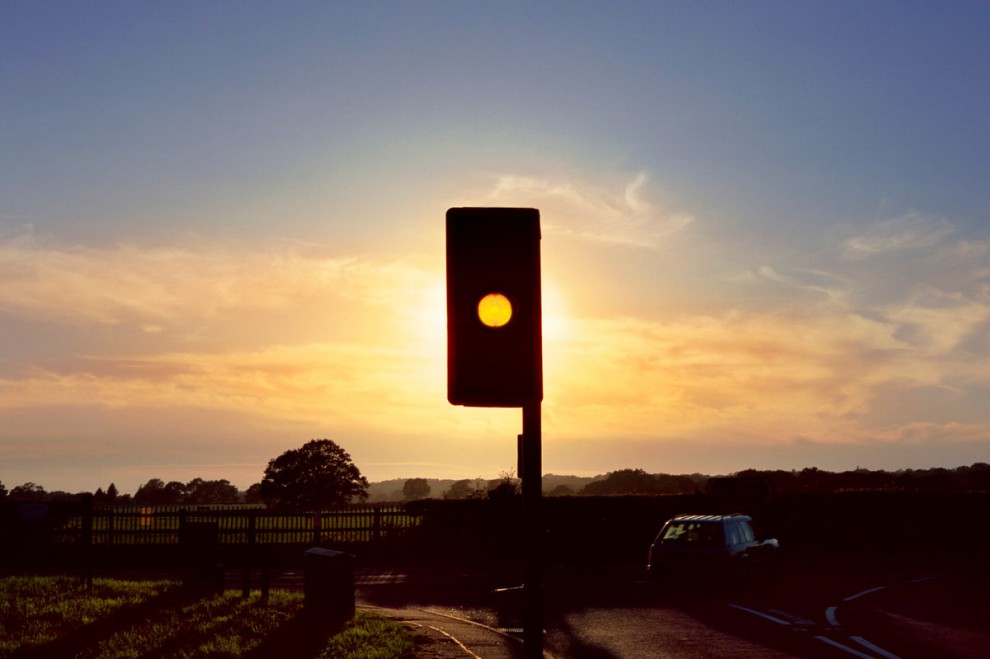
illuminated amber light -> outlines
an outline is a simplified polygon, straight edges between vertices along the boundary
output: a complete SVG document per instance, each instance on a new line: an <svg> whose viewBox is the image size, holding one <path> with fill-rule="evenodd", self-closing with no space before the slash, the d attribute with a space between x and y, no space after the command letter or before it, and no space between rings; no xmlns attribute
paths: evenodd
<svg viewBox="0 0 990 659"><path fill-rule="evenodd" d="M490 293L482 298L478 304L477 310L479 318L483 324L489 327L496 328L505 326L511 319L513 311L511 303L507 297L499 293Z"/></svg>

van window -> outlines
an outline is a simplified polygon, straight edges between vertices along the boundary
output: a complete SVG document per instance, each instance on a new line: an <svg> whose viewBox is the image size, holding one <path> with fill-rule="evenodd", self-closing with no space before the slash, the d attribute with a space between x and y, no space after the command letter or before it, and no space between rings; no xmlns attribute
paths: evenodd
<svg viewBox="0 0 990 659"><path fill-rule="evenodd" d="M722 542L721 524L714 522L683 521L685 522L671 522L665 529L660 540L664 544L683 544L716 545Z"/></svg>

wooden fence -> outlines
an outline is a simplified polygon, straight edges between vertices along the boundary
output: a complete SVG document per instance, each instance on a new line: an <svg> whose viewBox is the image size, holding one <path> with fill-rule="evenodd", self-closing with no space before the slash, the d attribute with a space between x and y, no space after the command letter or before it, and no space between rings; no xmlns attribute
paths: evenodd
<svg viewBox="0 0 990 659"><path fill-rule="evenodd" d="M216 524L219 544L320 544L324 542L355 543L375 542L402 534L418 524L419 518L407 513L404 505L375 505L371 506L352 506L330 510L299 513L276 512L263 509L173 509L147 508L135 510L94 510L92 524L92 544L174 544L181 542L182 530L189 524Z"/></svg>
<svg viewBox="0 0 990 659"><path fill-rule="evenodd" d="M373 543L405 534L420 523L420 516L409 512L404 504L353 505L329 510L293 513L269 510L258 506L138 507L90 507L83 505L63 506L29 503L6 518L23 533L44 535L52 545L117 546L179 545L182 541L185 530L193 526L201 528L205 525L215 528L218 543L222 545L261 545L341 543Z"/></svg>

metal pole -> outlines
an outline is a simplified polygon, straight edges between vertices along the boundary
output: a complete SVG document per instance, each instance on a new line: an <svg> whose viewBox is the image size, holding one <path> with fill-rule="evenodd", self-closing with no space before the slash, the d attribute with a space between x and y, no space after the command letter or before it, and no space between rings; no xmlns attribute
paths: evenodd
<svg viewBox="0 0 990 659"><path fill-rule="evenodd" d="M543 551L541 509L542 494L541 403L536 401L523 407L523 427L521 471L523 507L524 579L524 608L523 612L524 642L524 654L527 659L543 658L543 634L541 568Z"/></svg>

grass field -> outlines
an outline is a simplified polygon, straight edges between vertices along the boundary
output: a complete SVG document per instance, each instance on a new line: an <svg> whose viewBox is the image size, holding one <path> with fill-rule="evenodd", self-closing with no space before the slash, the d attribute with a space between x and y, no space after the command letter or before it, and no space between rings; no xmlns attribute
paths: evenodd
<svg viewBox="0 0 990 659"><path fill-rule="evenodd" d="M86 590L74 579L63 577L0 577L0 657L17 656L128 657L151 656L188 657L226 657L256 654L260 656L386 659L413 656L415 645L410 635L395 622L363 611L336 633L303 614L303 594L272 590L267 604L256 597L241 599L239 592L229 591L219 596L197 599L184 597L178 583L169 581L136 582L105 579L94 580L92 590Z"/></svg>

